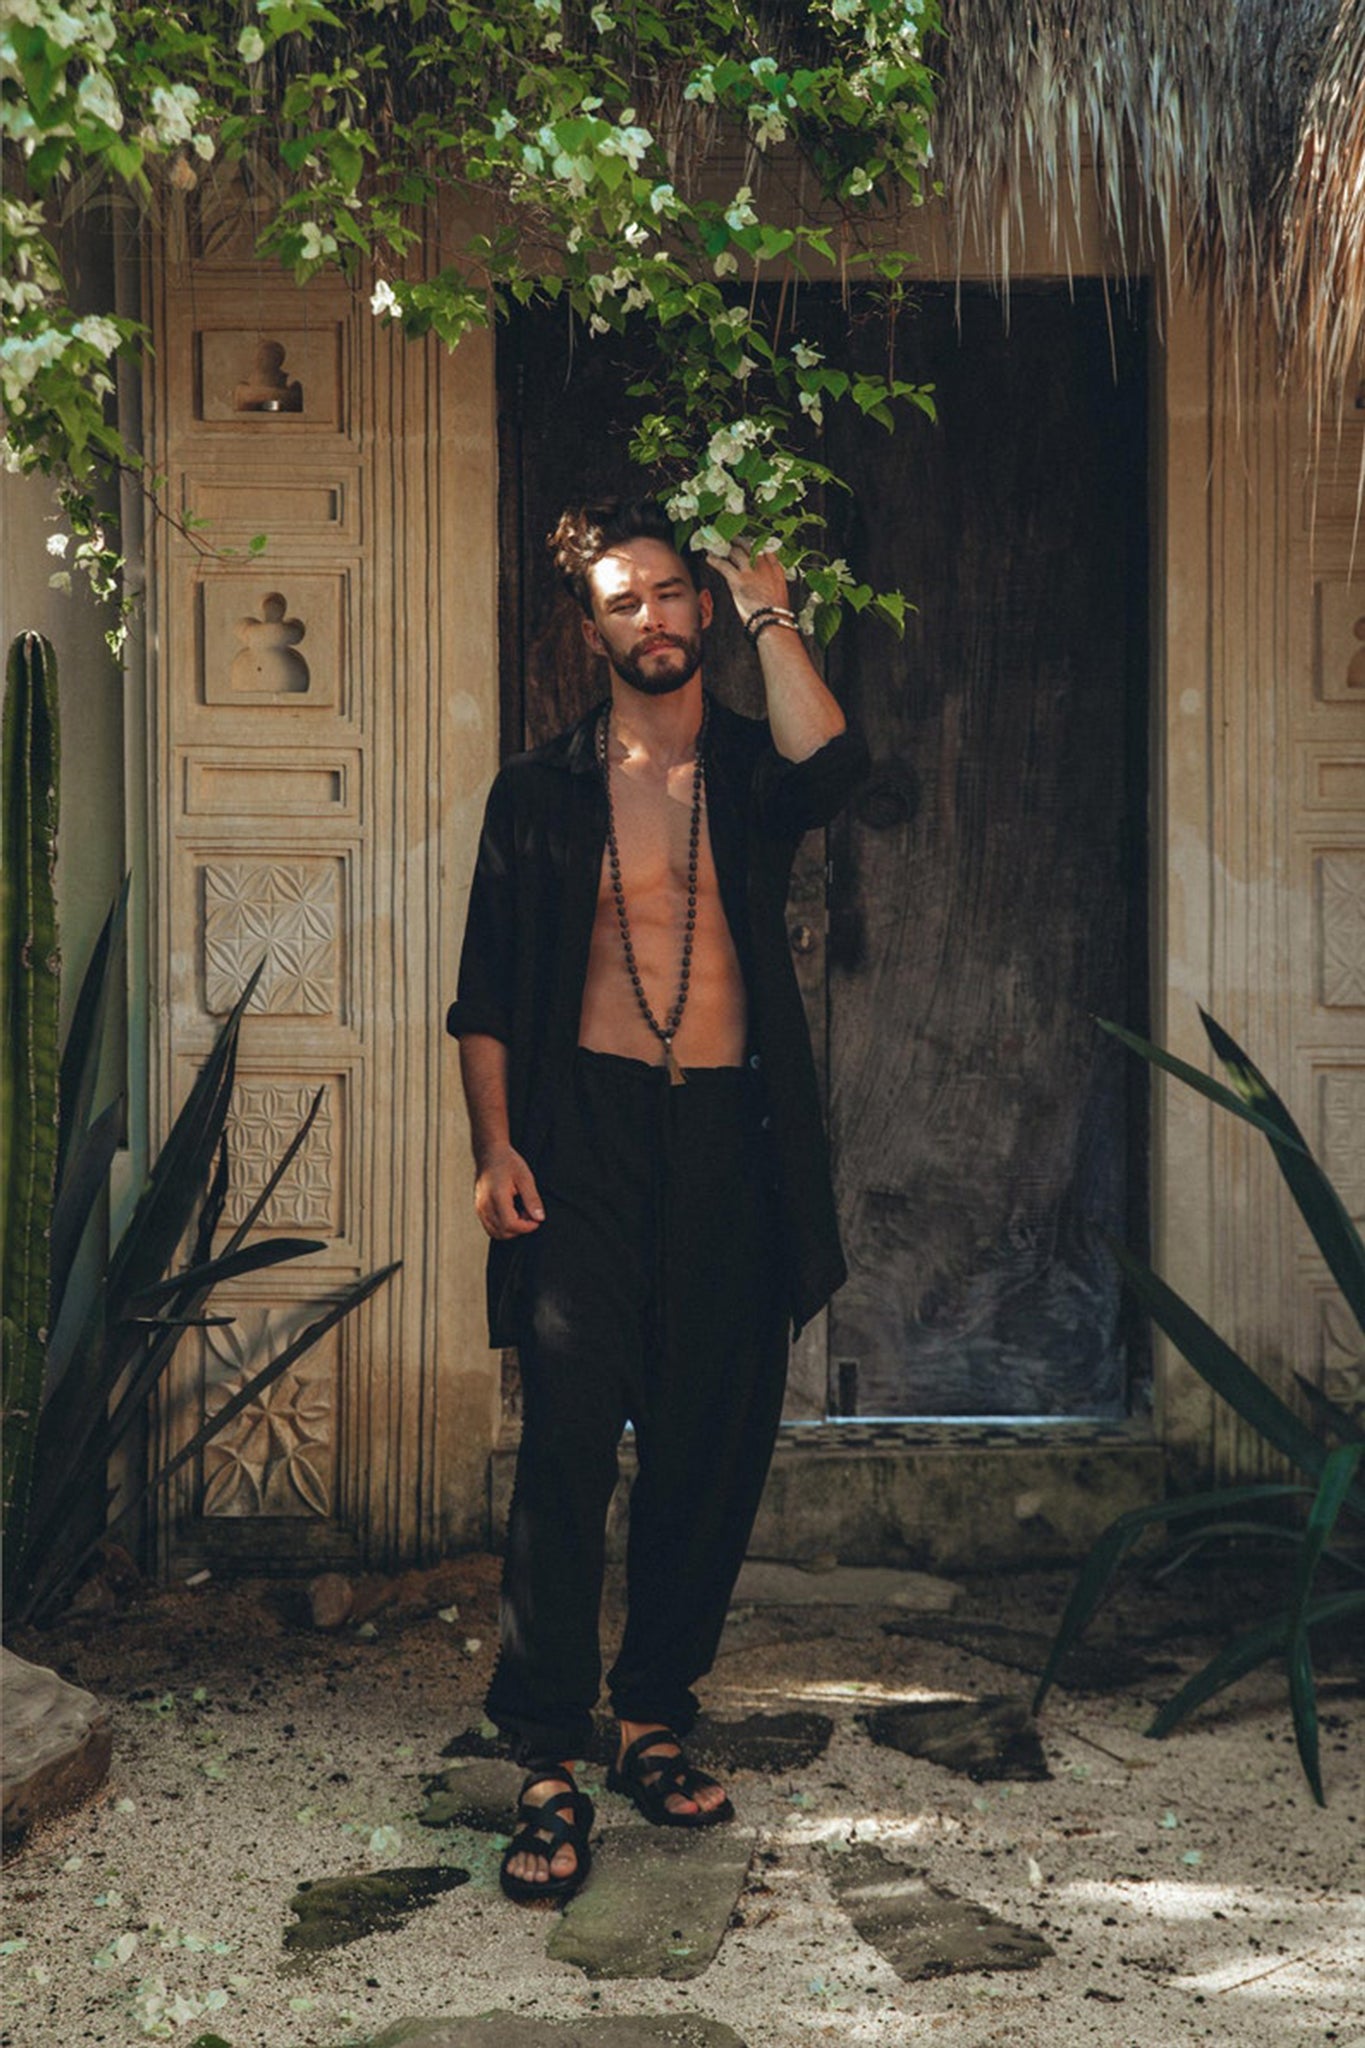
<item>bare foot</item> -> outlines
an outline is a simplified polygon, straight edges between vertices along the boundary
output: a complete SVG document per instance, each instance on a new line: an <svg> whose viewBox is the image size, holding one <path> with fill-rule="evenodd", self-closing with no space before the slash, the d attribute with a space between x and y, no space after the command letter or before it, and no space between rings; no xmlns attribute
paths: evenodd
<svg viewBox="0 0 1365 2048"><path fill-rule="evenodd" d="M682 1753L677 1739L664 1724L638 1723L622 1720L619 1724L621 1736L616 1766L619 1772L624 1753L633 1741L649 1732L657 1732L660 1736L660 1742L637 1754L636 1771L648 1781L655 1755L662 1761ZM685 1815L703 1811L713 1811L722 1805L728 1796L723 1785L713 1784L698 1787L696 1799L678 1793L670 1794L665 1803L669 1811Z"/></svg>
<svg viewBox="0 0 1365 2048"><path fill-rule="evenodd" d="M562 1844L550 1857L548 1836L545 1854L524 1850L509 1860L506 1871L511 1877L534 1883L543 1883L551 1877L562 1878L571 1876L578 1867L577 1853L568 1843ZM572 1766L566 1762L564 1779L545 1779L522 1793L522 1799L526 1804L538 1807L566 1791L576 1790L572 1775Z"/></svg>

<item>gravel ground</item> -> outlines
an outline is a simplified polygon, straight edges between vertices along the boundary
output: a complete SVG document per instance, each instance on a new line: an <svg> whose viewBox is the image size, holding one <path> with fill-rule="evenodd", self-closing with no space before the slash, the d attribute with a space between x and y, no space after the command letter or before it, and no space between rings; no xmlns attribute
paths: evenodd
<svg viewBox="0 0 1365 2048"><path fill-rule="evenodd" d="M300 1588L259 1584L136 1595L122 1610L78 1616L12 1644L108 1701L116 1724L114 1766L105 1791L86 1810L39 1828L6 1864L0 1951L8 2048L219 2037L233 2048L342 2048L405 2016L517 2011L543 2019L694 2011L728 2022L751 2048L805 2048L829 2040L875 2048L925 2041L966 2048L1100 2042L1123 2048L1211 2042L1221 2048L1365 2047L1365 1687L1341 1655L1321 1679L1327 1811L1314 1806L1296 1760L1281 1676L1262 1672L1161 1745L1141 1735L1152 1708L1208 1648L1195 1625L1162 1646L1165 1668L1106 1696L1053 1692L1041 1724L1050 1780L983 1784L871 1743L858 1717L882 1702L1027 1691L1024 1675L939 1641L885 1633L889 1611L822 1607L738 1610L704 1694L712 1717L813 1708L836 1723L827 1753L792 1776L732 1778L740 1821L760 1831L748 1884L716 1961L693 1982L590 1980L544 1953L554 1914L502 1901L491 1839L418 1826L423 1787L453 1734L479 1721L495 1635L496 1561L474 1556L392 1584L360 1587L366 1633L315 1634ZM1048 1938L1056 1953L1031 1971L959 1974L907 1984L856 1934L826 1884L818 1845L873 1841L950 1890ZM371 1936L300 1967L283 1956L291 1893L301 1879L439 1862L473 1873L395 1931ZM968 1583L960 1614L1042 1630L1055 1615L1066 1579L1031 1576ZM1132 1595L1103 1625L1126 1648L1168 1634L1179 1611L1169 1595ZM597 1858L609 1858L613 1831L646 1825L619 1799L601 1796ZM1205 1613L1226 1589L1204 1585Z"/></svg>

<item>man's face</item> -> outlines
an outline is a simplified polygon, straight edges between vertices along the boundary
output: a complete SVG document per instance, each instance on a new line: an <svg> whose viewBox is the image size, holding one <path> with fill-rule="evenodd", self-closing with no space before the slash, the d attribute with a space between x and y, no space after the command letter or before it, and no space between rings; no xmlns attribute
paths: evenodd
<svg viewBox="0 0 1365 2048"><path fill-rule="evenodd" d="M702 635L713 615L710 593L697 590L681 557L666 542L640 537L615 545L594 564L588 576L593 616L582 621L587 645L607 659L617 677L644 695L670 695L689 683L701 665Z"/></svg>

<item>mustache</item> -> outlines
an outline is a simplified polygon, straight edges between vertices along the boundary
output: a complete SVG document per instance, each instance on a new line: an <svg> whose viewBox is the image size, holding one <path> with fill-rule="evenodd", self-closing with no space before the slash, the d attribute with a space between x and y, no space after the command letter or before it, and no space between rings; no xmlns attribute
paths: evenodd
<svg viewBox="0 0 1365 2048"><path fill-rule="evenodd" d="M672 647L684 652L689 651L690 643L687 637L669 634L655 634L643 637L631 650L632 657L637 659L649 653L660 650L665 647Z"/></svg>

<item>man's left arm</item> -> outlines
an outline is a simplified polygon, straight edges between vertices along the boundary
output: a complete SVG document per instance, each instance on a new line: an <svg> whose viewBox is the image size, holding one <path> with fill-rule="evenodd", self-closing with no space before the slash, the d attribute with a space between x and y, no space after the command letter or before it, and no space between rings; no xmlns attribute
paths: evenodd
<svg viewBox="0 0 1365 2048"><path fill-rule="evenodd" d="M867 768L867 751L860 737L848 731L843 711L817 671L790 613L785 573L774 552L751 553L744 541L735 541L726 556L708 555L708 561L729 586L740 620L755 645L763 677L769 725L775 753L754 792L775 825L796 835L824 824L840 810Z"/></svg>
<svg viewBox="0 0 1365 2048"><path fill-rule="evenodd" d="M745 541L735 540L726 556L709 555L707 560L728 585L741 623L754 640L763 676L769 724L776 752L789 762L804 762L846 729L844 714L811 661L802 636L791 619L786 575L775 553L766 550L752 555Z"/></svg>

